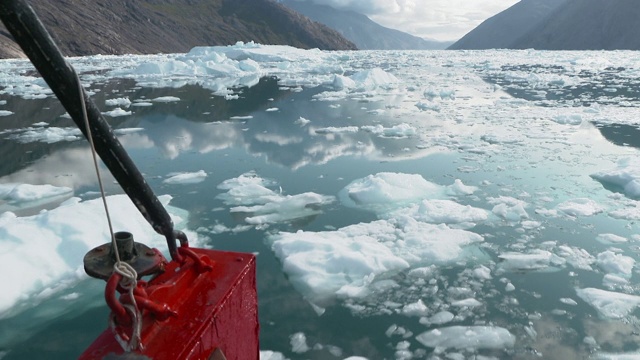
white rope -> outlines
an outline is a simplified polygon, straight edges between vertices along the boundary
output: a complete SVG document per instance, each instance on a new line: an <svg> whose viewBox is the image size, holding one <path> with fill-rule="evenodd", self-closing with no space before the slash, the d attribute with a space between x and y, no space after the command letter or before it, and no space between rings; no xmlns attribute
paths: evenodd
<svg viewBox="0 0 640 360"><path fill-rule="evenodd" d="M97 177L102 200L105 211L109 229L110 236L116 259L114 266L114 271L123 276L120 286L128 290L132 305L124 305L130 313L132 317L132 321L133 333L128 344L124 344L123 340L114 328L114 323L112 325L117 341L122 347L124 351L129 352L142 347L140 336L142 320L134 295L134 290L137 285L137 273L133 267L125 262L121 262L108 207L98 164L95 146L93 139L86 108L83 89L78 75L77 80L83 118L86 130L87 138L90 144L93 162Z"/></svg>

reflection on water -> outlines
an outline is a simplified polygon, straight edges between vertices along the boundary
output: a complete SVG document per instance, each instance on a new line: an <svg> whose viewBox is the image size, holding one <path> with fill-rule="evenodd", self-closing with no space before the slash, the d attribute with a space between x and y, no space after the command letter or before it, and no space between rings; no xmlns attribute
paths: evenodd
<svg viewBox="0 0 640 360"><path fill-rule="evenodd" d="M603 272L592 262L581 268L568 261L541 271L504 271L482 281L473 278L476 265L498 269L504 252L556 251L560 245L596 254L611 247L593 241L598 234L613 233L631 239L639 232L636 224L610 218L604 210L586 218L558 213L556 205L574 197L591 197L611 209L622 202L587 175L638 145L635 127L587 122L570 127L551 126L550 113L513 110L515 99L489 93L476 108L463 88L458 104L449 98L453 111L417 110L414 90L382 97L384 101L368 98L321 101L317 95L329 89L322 86L308 89L282 88L274 77L263 77L255 87L237 89L238 99L228 100L194 84L178 88L145 88L123 79L90 86L97 105L105 111L113 109L104 100L127 96L134 102L129 116L106 118L117 129L141 128L118 136L156 193L173 195L172 204L190 211L190 225L212 248L257 253L261 332L261 348L283 352L290 359L340 359L354 354L374 359L393 359L400 348L408 344L416 358L429 358L434 352L421 346L414 337L437 326L425 320L401 314L402 305L423 300L431 313L448 310L456 314L455 325L492 325L505 327L519 339L514 350L479 350L477 354L499 358L530 359L583 359L595 351L591 339L605 352L634 351L639 327L635 317L618 321L598 319L594 309L577 298L575 288L602 287ZM353 180L380 172L400 172L419 175L439 185L451 185L456 178L479 188L471 197L457 200L488 211L491 220L472 229L486 240L473 251L473 261L464 260L436 268L431 277L420 283L403 270L384 275L373 296L356 299L335 298L322 316L292 286L265 238L268 233L278 231L324 231L378 219L374 213L350 209L336 203L321 209L325 212L294 222L258 227L245 226L242 232L219 232L217 228L233 229L245 224L242 214L232 213L218 197L218 184L250 171L276 182L281 194L298 194L311 191L332 197ZM49 184L72 187L77 194L92 198L97 187L85 140L21 143L6 137L34 124L47 123L44 127L67 127L73 125L53 98L30 100L0 95L9 101L4 108L16 113L0 121L1 183ZM100 301L100 283L88 280L69 290L88 295L77 301L48 298L34 310L0 321L0 359L64 359L76 357L104 327L106 312ZM566 68L513 66L502 71L523 74L521 78L495 75L479 68L478 73L491 83L500 85L509 94L545 107L556 97L591 105L623 100L637 104L636 90L611 90L618 85L635 85L622 69L609 69L597 75L602 87L590 90L582 85L566 86L570 79L596 75L583 73L565 75ZM520 222L497 216L489 199L509 197L526 200L526 218ZM206 180L189 186L166 184L161 181L173 172L192 172L207 171ZM408 121L419 133L402 136L384 136L363 126L380 125L386 129ZM303 355L291 352L290 335L303 331L313 351ZM532 89L529 73L556 77ZM103 171L108 194L122 192L107 172ZM615 248L637 259L633 243L620 243ZM482 305L453 307L451 301L476 298ZM152 100L169 95L180 100L164 103ZM631 293L639 291L633 280L624 290ZM136 101L150 101L152 106L135 106ZM604 153L593 157L593 144ZM462 349L455 359L472 355Z"/></svg>
<svg viewBox="0 0 640 360"><path fill-rule="evenodd" d="M621 124L596 124L596 126L602 135L609 141L618 146L628 146L636 148L640 148L640 129L636 126Z"/></svg>

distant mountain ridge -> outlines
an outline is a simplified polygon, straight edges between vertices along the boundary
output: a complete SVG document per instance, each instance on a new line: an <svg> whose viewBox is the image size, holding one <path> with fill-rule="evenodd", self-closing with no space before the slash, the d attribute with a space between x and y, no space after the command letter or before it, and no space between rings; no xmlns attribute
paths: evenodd
<svg viewBox="0 0 640 360"><path fill-rule="evenodd" d="M640 50L640 2L636 0L522 0L515 5L487 20L452 45L448 49L487 49L492 48L554 50Z"/></svg>
<svg viewBox="0 0 640 360"><path fill-rule="evenodd" d="M512 47L518 49L532 48L550 50L640 50L640 2L636 0L569 0L524 36L514 43Z"/></svg>
<svg viewBox="0 0 640 360"><path fill-rule="evenodd" d="M398 30L387 28L378 24L362 14L353 11L339 10L329 6L315 4L310 1L292 0L279 0L279 2L302 14L339 32L346 38L353 42L359 49L365 50L416 50L445 49L452 42L442 42L424 39Z"/></svg>
<svg viewBox="0 0 640 360"><path fill-rule="evenodd" d="M66 56L75 56L99 54L125 54L170 53L185 52L196 46L228 45L241 41L253 41L264 44L289 45L301 48L318 48L326 50L355 50L356 46L337 32L324 25L312 21L273 0L137 0L133 1L89 0L28 0ZM25 57L0 23L0 58Z"/></svg>
<svg viewBox="0 0 640 360"><path fill-rule="evenodd" d="M453 44L448 49L454 50L465 49L489 49L512 48L520 38L530 33L536 26L542 22L568 0L521 0L520 2L486 20Z"/></svg>

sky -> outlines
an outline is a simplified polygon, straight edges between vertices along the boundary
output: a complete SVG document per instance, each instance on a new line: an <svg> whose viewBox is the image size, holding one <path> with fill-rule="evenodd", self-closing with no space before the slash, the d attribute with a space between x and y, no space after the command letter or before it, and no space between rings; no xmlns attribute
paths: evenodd
<svg viewBox="0 0 640 360"><path fill-rule="evenodd" d="M508 8L520 0L311 0L318 4L329 5L336 8L353 10L365 14L378 23L384 26L400 30L416 36L442 41L454 41L460 38L488 18Z"/></svg>

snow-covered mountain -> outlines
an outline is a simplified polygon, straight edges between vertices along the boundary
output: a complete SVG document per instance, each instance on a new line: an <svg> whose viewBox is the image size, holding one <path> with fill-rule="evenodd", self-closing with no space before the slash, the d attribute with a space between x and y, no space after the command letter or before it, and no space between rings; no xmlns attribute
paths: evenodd
<svg viewBox="0 0 640 360"><path fill-rule="evenodd" d="M279 0L282 4L298 12L341 33L344 37L356 44L359 49L382 50L408 50L445 49L452 42L442 42L426 39L380 25L361 13L345 10L341 10L325 5L318 5L310 1L300 0Z"/></svg>

